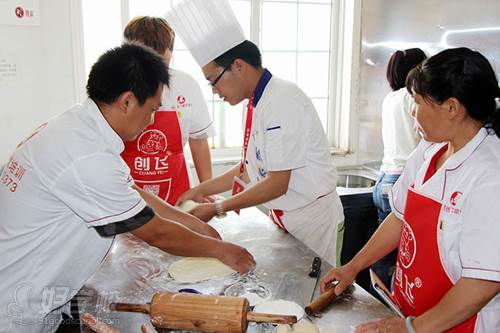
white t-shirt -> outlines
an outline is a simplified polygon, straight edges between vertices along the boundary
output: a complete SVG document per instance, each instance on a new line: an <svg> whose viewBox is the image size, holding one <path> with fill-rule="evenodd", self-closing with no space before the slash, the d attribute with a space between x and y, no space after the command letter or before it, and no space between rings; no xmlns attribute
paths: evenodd
<svg viewBox="0 0 500 333"><path fill-rule="evenodd" d="M216 133L210 116L207 107L205 99L197 82L191 76L184 72L171 68L169 71L171 76L170 79L170 87L163 90L162 102L162 106L168 110L177 110L181 129L183 147L189 138L198 139L206 139L215 136Z"/></svg>
<svg viewBox="0 0 500 333"><path fill-rule="evenodd" d="M413 98L404 87L386 95L383 101L382 108L382 133L384 153L381 170L384 172L390 172L401 173L410 154L415 148L420 140L420 137L414 128L415 122L411 114L413 106Z"/></svg>
<svg viewBox="0 0 500 333"><path fill-rule="evenodd" d="M440 218L443 226L438 232L439 253L445 269L454 283L461 277L500 281L500 139L495 135L489 135L483 127L468 144L449 158L445 163L429 180L422 184L431 159L446 143L432 144L422 141L409 159L402 175L392 189L391 204L393 211L399 219L403 219L408 186L415 184L415 190L428 196L442 203ZM500 295L496 295L480 312L476 332L497 332L500 327Z"/></svg>
<svg viewBox="0 0 500 333"><path fill-rule="evenodd" d="M129 169L119 155L124 148L122 140L111 128L93 101L88 98L83 105L78 105L50 120L39 128L17 148L0 176L0 295L0 332L53 332L57 327L60 317L60 307L69 301L97 269L111 246L114 237L104 238L93 228L125 220L137 214L147 206L137 192L131 188L132 182Z"/></svg>
<svg viewBox="0 0 500 333"><path fill-rule="evenodd" d="M330 155L328 143L321 122L311 101L297 85L273 76L268 83L253 113L252 129L247 152L247 172L252 183L256 183L266 177L269 171L292 170L287 194L263 204L269 209L292 210L306 206L321 196L336 190L336 171ZM246 117L246 106L243 116L244 124Z"/></svg>

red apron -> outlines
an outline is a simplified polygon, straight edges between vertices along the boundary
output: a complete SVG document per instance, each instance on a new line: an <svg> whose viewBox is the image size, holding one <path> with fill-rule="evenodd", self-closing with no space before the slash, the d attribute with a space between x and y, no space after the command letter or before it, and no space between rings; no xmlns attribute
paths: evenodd
<svg viewBox="0 0 500 333"><path fill-rule="evenodd" d="M394 297L405 316L419 316L437 304L453 285L441 261L438 245L439 220L442 203L416 192L412 186L408 191L403 223L400 237L394 282ZM446 331L456 333L474 332L477 314L468 320Z"/></svg>
<svg viewBox="0 0 500 333"><path fill-rule="evenodd" d="M283 210L273 209L269 209L269 210L268 214L272 222L286 233L288 233L288 231L285 226L282 220L282 217L284 214Z"/></svg>
<svg viewBox="0 0 500 333"><path fill-rule="evenodd" d="M188 190L190 186L183 150L182 137L177 112L173 110L160 110L155 113L155 120L153 124L149 126L133 141L125 142L125 150L121 155L131 170L131 175L137 185L146 191L154 194L173 205L181 194Z"/></svg>

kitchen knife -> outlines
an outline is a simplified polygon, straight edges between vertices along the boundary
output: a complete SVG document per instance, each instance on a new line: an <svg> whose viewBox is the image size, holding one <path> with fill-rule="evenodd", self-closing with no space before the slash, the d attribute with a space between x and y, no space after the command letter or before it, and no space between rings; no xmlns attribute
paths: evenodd
<svg viewBox="0 0 500 333"><path fill-rule="evenodd" d="M315 291L319 281L321 270L321 259L318 257L314 257L312 262L311 269L311 270L308 275L311 279L314 279L314 284L312 289L311 296L309 302L311 302L314 297Z"/></svg>

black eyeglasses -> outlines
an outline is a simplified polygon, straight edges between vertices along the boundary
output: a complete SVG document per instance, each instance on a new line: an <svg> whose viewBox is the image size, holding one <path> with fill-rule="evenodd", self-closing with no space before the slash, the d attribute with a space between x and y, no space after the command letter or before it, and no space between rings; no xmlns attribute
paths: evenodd
<svg viewBox="0 0 500 333"><path fill-rule="evenodd" d="M215 87L218 82L224 74L231 66L231 64L227 66L223 68L223 69L217 76L214 80L208 83L210 86Z"/></svg>

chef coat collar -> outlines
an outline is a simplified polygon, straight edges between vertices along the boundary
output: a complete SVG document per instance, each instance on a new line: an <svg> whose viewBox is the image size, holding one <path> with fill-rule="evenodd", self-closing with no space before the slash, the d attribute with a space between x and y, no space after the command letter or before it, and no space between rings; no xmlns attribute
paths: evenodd
<svg viewBox="0 0 500 333"><path fill-rule="evenodd" d="M102 114L99 108L95 102L91 98L87 98L83 104L84 108L92 119L96 122L98 127L98 131L102 134L102 137L107 145L107 146L111 148L114 153L121 154L125 148L123 141L119 135L113 130L107 121Z"/></svg>
<svg viewBox="0 0 500 333"><path fill-rule="evenodd" d="M266 69L264 69L264 72L261 77L254 92L253 106L256 107L258 102L260 99L263 93L265 88L270 80L272 76L272 74Z"/></svg>
<svg viewBox="0 0 500 333"><path fill-rule="evenodd" d="M453 170L458 168L465 160L469 158L483 141L489 135L488 130L483 127L478 132L464 147L450 157L446 164L446 170Z"/></svg>

